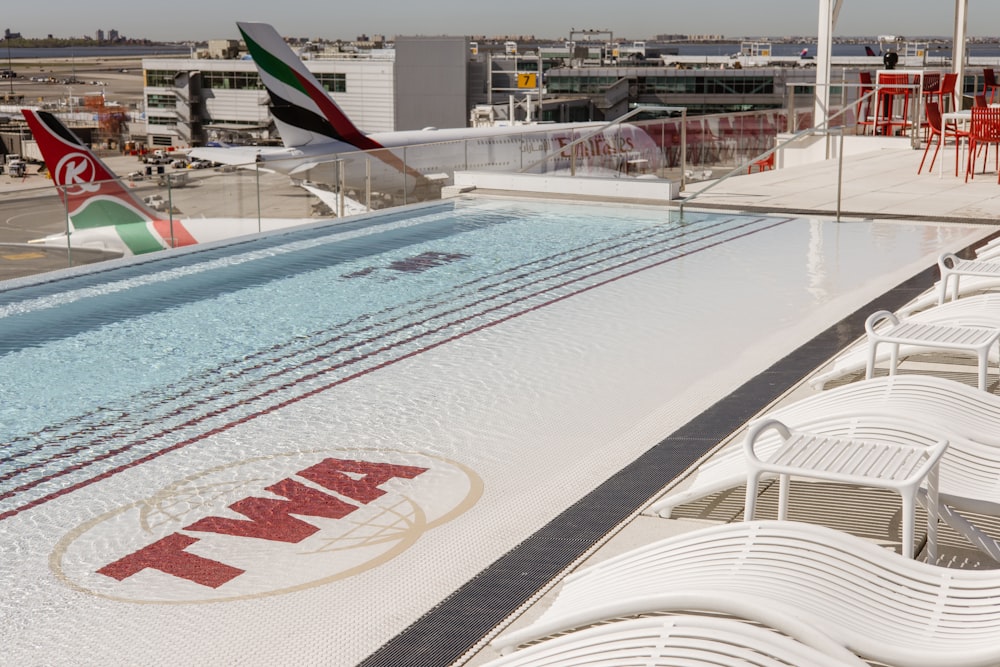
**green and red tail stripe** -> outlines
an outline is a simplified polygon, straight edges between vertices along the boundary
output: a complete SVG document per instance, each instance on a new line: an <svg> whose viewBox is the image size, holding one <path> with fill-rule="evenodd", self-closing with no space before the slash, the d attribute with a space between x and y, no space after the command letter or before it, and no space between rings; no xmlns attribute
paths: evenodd
<svg viewBox="0 0 1000 667"><path fill-rule="evenodd" d="M326 92L273 28L267 24L245 23L240 22L238 26L272 100L272 106L282 108L285 122L311 132L328 123L328 129L323 133L332 138L352 145L361 150L375 150L383 147L362 133L335 104Z"/></svg>

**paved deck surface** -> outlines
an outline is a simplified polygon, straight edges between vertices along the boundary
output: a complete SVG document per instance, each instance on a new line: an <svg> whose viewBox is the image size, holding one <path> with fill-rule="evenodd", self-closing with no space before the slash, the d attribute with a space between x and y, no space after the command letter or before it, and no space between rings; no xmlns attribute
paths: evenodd
<svg viewBox="0 0 1000 667"><path fill-rule="evenodd" d="M924 150L913 150L906 139L900 139L898 147L884 148L845 157L842 168L837 160L728 178L717 185L714 181L689 183L685 192L691 206L736 208L834 217L838 210L838 174L842 173L839 208L843 217L867 219L903 218L921 220L952 220L966 222L1000 223L1000 187L996 170L990 159L986 173L978 173L966 183L963 169L957 178L954 174L954 147L943 148L933 173L917 173ZM938 168L943 155L943 170ZM981 171L981 159L976 167Z"/></svg>

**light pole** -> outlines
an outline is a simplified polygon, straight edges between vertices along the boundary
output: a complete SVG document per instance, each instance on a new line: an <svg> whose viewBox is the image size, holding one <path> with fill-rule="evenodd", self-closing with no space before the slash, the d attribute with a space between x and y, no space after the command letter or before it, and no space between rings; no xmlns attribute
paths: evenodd
<svg viewBox="0 0 1000 667"><path fill-rule="evenodd" d="M13 97L14 90L13 87L13 71L11 61L11 52L10 37L9 33L5 35L7 46L8 64L8 68L10 87L10 93L12 99Z"/></svg>

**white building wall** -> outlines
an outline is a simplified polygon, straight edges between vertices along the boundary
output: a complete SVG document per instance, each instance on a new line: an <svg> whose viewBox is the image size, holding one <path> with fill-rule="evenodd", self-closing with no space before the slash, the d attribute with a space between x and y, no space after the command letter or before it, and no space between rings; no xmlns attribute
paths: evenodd
<svg viewBox="0 0 1000 667"><path fill-rule="evenodd" d="M312 72L341 73L345 75L346 91L330 95L351 120L364 132L395 131L394 55L392 51L382 51L373 56L307 60L306 65ZM238 88L202 87L201 100L192 101L192 107L203 103L206 114L204 122L208 128L217 123L231 123L250 127L255 125L266 126L270 121L265 90ZM176 72L201 71L203 80L206 72L232 72L256 75L256 68L250 60L157 59L143 59L143 71ZM175 110L149 108L150 95L172 95L175 91L171 86L150 86L148 77L144 92L146 117L178 117ZM163 145L165 137L171 137L175 144L181 143L175 126L147 123L147 143Z"/></svg>
<svg viewBox="0 0 1000 667"><path fill-rule="evenodd" d="M335 93L331 96L349 118L365 133L395 131L395 112L396 100L394 91L395 61L386 57L374 59L313 60L305 62L312 72L323 72L344 73L346 77L346 91L342 93Z"/></svg>

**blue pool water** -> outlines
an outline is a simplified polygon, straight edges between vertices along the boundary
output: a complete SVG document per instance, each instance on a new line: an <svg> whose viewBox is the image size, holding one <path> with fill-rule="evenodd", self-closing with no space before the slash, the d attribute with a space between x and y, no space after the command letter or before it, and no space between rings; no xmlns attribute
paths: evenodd
<svg viewBox="0 0 1000 667"><path fill-rule="evenodd" d="M109 474L173 450L202 435L260 415L411 356L656 266L741 240L774 245L809 223L800 219L746 215L686 213L683 223L666 210L486 201L448 203L245 242L0 292L0 443L0 517L12 515L73 484ZM924 252L929 241L925 229L900 226L882 233L897 253ZM866 230L860 252L876 260L883 252L878 235ZM835 298L820 289L808 299ZM725 288L702 283L683 290ZM799 243L788 246L802 260Z"/></svg>

